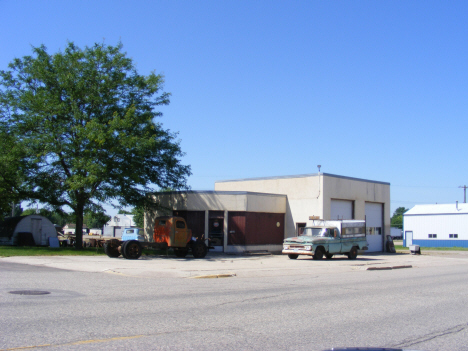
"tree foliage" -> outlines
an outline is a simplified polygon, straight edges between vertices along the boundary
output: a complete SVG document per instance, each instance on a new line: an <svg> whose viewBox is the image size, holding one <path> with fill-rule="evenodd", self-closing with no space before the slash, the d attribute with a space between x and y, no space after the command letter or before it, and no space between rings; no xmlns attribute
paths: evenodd
<svg viewBox="0 0 468 351"><path fill-rule="evenodd" d="M84 224L86 224L88 228L98 228L100 229L112 218L102 211L94 212L89 211L85 213L84 218Z"/></svg>
<svg viewBox="0 0 468 351"><path fill-rule="evenodd" d="M404 207L400 207L396 209L391 219L391 227L396 227L402 229L403 227L403 214L407 211L409 210Z"/></svg>
<svg viewBox="0 0 468 351"><path fill-rule="evenodd" d="M122 50L122 45L112 46L99 44L81 49L70 42L64 51L50 55L44 46L33 48L33 55L13 60L7 71L0 71L0 122L3 129L9 131L25 154L19 159L26 165L24 183L29 198L56 208L70 207L76 220L77 248L82 246L81 230L85 211L102 212L101 203L115 198L122 206L155 206L148 193L161 188L186 188L186 179L190 174L190 167L181 164L180 159L183 155L175 135L154 120L162 115L156 108L169 103L169 94L162 91L163 76L153 73L146 76L138 74L132 60Z"/></svg>
<svg viewBox="0 0 468 351"><path fill-rule="evenodd" d="M26 197L23 187L24 182L24 162L22 162L24 155L24 151L16 141L15 137L7 131L5 125L0 124L0 221L6 217L11 216L12 207L13 203L17 204Z"/></svg>
<svg viewBox="0 0 468 351"><path fill-rule="evenodd" d="M144 208L140 206L141 207L135 207L132 209L133 219L134 222L137 227L142 228L144 227Z"/></svg>

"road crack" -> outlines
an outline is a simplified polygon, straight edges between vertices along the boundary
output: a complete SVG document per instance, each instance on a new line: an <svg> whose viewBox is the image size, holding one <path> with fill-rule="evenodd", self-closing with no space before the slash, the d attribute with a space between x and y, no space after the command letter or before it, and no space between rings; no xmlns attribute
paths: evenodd
<svg viewBox="0 0 468 351"><path fill-rule="evenodd" d="M449 335L456 334L465 330L468 326L468 324L461 324L445 330L428 334L427 334L416 339L406 340L401 343L394 345L393 346L393 347L404 348L419 344L438 338Z"/></svg>

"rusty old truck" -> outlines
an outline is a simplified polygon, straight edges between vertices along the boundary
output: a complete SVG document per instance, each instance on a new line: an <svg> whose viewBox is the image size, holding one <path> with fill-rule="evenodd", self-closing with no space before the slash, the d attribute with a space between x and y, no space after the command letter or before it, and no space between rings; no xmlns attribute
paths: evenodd
<svg viewBox="0 0 468 351"><path fill-rule="evenodd" d="M302 233L297 237L288 238L284 240L282 253L287 254L290 259L296 259L301 255L312 256L314 260L319 260L325 257L330 260L334 255L341 254L346 255L350 259L356 259L359 250L368 250L368 244L366 238L366 222L363 220L313 220L307 224Z"/></svg>
<svg viewBox="0 0 468 351"><path fill-rule="evenodd" d="M205 243L203 236L199 238L192 237L192 232L187 226L186 222L182 217L170 216L164 216L155 218L155 222L152 241L147 241L143 234L143 230L139 228L125 228L121 239L113 238L105 241L103 245L105 253L110 257L115 258L121 255L127 259L137 259L141 256L143 248L162 249L173 249L175 255L182 258L191 253L194 258L204 258L208 251L208 247Z"/></svg>

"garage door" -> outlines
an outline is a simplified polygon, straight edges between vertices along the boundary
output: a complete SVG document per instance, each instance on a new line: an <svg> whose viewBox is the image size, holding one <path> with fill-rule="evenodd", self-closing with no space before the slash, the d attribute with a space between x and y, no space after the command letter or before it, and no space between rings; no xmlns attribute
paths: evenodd
<svg viewBox="0 0 468 351"><path fill-rule="evenodd" d="M331 202L331 214L330 218L331 220L340 219L353 219L353 201L345 200L332 199Z"/></svg>
<svg viewBox="0 0 468 351"><path fill-rule="evenodd" d="M383 248L383 204L377 203L366 202L365 207L366 220L367 232L367 240L369 244L368 252L381 252Z"/></svg>

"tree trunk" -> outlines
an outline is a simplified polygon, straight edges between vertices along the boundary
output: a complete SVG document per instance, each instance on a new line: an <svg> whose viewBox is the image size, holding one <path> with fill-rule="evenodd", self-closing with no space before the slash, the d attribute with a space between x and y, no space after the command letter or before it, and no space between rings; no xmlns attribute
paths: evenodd
<svg viewBox="0 0 468 351"><path fill-rule="evenodd" d="M75 210L75 218L76 222L75 237L76 240L75 245L75 249L82 249L83 247L83 220L84 208L84 204L80 203L78 203Z"/></svg>

